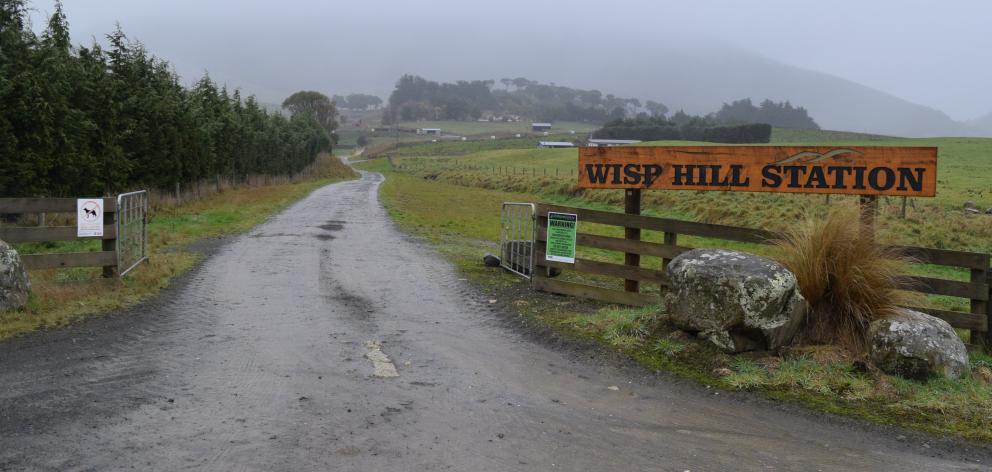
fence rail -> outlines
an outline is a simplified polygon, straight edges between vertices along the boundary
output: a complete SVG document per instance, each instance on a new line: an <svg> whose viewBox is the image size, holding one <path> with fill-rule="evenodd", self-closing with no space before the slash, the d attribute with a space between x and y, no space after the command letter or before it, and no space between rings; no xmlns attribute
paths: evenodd
<svg viewBox="0 0 992 472"><path fill-rule="evenodd" d="M148 201L147 191L140 191L113 197L103 197L104 225L103 236L83 238L77 237L77 228L73 226L0 226L0 240L13 244L84 240L101 240L101 251L59 253L21 254L22 261L29 270L83 267L102 267L104 277L121 276L147 257L147 249L145 245ZM0 214L12 215L25 214L77 213L77 198L0 198ZM120 273L122 251L120 247L122 232L126 241L135 240L139 226L142 246L140 260L127 259L132 264ZM125 226L121 227L119 215L125 217ZM140 223L135 223L135 216L141 216Z"/></svg>
<svg viewBox="0 0 992 472"><path fill-rule="evenodd" d="M580 222L664 232L664 243L651 242L578 232L576 239L577 246L637 255L661 258L663 268L671 259L693 248L678 244L678 235L684 235L747 243L769 244L775 241L779 234L765 230L626 214L548 204L538 204L536 214L534 287L540 290L614 303L641 306L661 303L657 295L611 289L549 278L547 270L554 268L658 285L661 289L668 284L663 270L648 269L637 264L622 264L577 258L575 265L548 261L545 257L548 212L577 213ZM968 269L971 277L968 282L920 276L908 276L903 279L902 289L919 293L963 298L970 301L970 312L915 307L910 308L941 318L956 328L971 330L972 343L987 346L992 345L989 327L992 274L989 254L905 246L890 246L920 263Z"/></svg>

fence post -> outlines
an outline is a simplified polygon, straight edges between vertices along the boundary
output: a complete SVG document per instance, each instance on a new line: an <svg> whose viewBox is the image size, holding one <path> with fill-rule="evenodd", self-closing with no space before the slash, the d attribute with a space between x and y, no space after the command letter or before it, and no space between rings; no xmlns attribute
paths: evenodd
<svg viewBox="0 0 992 472"><path fill-rule="evenodd" d="M975 300L971 300L970 305L970 309L971 313L986 315L986 331L980 331L972 330L970 334L972 344L979 346L986 352L992 351L992 334L989 329L989 318L992 318L992 305L987 301ZM970 281L973 283L985 283L990 285L990 298L992 298L992 271L989 270L989 258L986 257L983 265L984 269L971 269L971 274Z"/></svg>
<svg viewBox="0 0 992 472"><path fill-rule="evenodd" d="M627 189L625 192L625 213L628 215L640 215L641 211L641 189ZM625 265L639 267L640 263L640 255L632 253L625 253ZM639 228L625 228L625 239L638 241L640 240L641 232ZM639 292L639 282L636 280L625 280L624 285L625 291L635 293Z"/></svg>
<svg viewBox="0 0 992 472"><path fill-rule="evenodd" d="M120 236L115 232L115 239L102 239L102 251L113 251L115 254L115 262L117 259L117 238ZM117 218L117 213L121 209L115 207L115 212L104 212L104 224L116 226ZM115 265L111 265L102 267L102 276L105 278L116 278L118 267Z"/></svg>
<svg viewBox="0 0 992 472"><path fill-rule="evenodd" d="M871 195L863 195L859 197L860 215L861 237L873 240L875 235L875 223L878 204L878 197Z"/></svg>
<svg viewBox="0 0 992 472"><path fill-rule="evenodd" d="M664 232L664 245L675 247L677 244L677 233L669 232ZM668 258L662 258L662 269L665 269L672 259Z"/></svg>

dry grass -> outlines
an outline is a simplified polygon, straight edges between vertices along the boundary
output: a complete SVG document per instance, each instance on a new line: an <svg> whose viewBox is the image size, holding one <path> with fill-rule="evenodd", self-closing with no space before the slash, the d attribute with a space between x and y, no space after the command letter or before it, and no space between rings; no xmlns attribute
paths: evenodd
<svg viewBox="0 0 992 472"><path fill-rule="evenodd" d="M841 207L833 210L824 218L809 217L787 230L777 244L779 260L796 275L801 292L812 307L800 337L803 343L840 345L856 353L865 352L867 328L871 321L890 315L900 306L907 303L906 294L898 289L900 277L906 274L910 262L898 253L875 243L872 238L862 237L857 209L853 207Z"/></svg>

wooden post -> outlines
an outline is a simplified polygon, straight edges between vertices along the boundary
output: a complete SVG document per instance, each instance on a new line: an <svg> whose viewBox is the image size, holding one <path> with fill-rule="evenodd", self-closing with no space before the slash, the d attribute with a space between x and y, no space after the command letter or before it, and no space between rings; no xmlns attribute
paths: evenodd
<svg viewBox="0 0 992 472"><path fill-rule="evenodd" d="M625 192L625 213L628 215L640 215L641 211L641 189L627 189ZM625 239L638 241L640 240L641 232L639 228L625 228ZM639 254L625 253L625 265L639 267L640 265L640 258ZM625 280L624 285L625 291L635 293L639 292L639 282L636 280Z"/></svg>
<svg viewBox="0 0 992 472"><path fill-rule="evenodd" d="M859 197L860 213L861 237L874 239L875 231L875 223L878 204L878 200L876 196L867 195L863 195Z"/></svg>
<svg viewBox="0 0 992 472"><path fill-rule="evenodd" d="M116 278L118 269L115 261L115 265L103 266L102 276L105 278ZM120 209L116 207L115 212L104 212L104 225L115 225L117 215L116 211L120 211ZM104 239L102 242L102 251L114 251L116 255L116 239Z"/></svg>
<svg viewBox="0 0 992 472"><path fill-rule="evenodd" d="M664 235L664 244L673 247L677 245L677 233L665 232ZM665 269L672 259L668 258L662 258L662 269Z"/></svg>
<svg viewBox="0 0 992 472"><path fill-rule="evenodd" d="M901 209L901 218L904 219L906 218L907 202L908 198L909 197L903 196L902 200Z"/></svg>
<svg viewBox="0 0 992 472"><path fill-rule="evenodd" d="M989 319L992 318L992 303L985 301L975 300L971 300L970 305L970 309L971 313L986 315L987 322L986 331L980 331L972 330L970 333L970 343L979 346L987 353L992 352L992 334L989 329ZM981 283L992 284L992 272L987 268L988 264L988 260L986 260L986 269L971 269L971 274L970 281L973 283ZM990 295L992 295L992 285L990 285Z"/></svg>

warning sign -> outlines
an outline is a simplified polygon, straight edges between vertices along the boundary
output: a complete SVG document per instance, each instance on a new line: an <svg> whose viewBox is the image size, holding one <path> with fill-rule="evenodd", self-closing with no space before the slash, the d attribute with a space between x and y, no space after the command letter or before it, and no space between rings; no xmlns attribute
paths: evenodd
<svg viewBox="0 0 992 472"><path fill-rule="evenodd" d="M575 255L577 224L577 214L549 212L548 216L546 260L551 261L569 263L575 263Z"/></svg>
<svg viewBox="0 0 992 472"><path fill-rule="evenodd" d="M94 198L92 199L77 199L77 237L103 237L104 216L103 198Z"/></svg>

